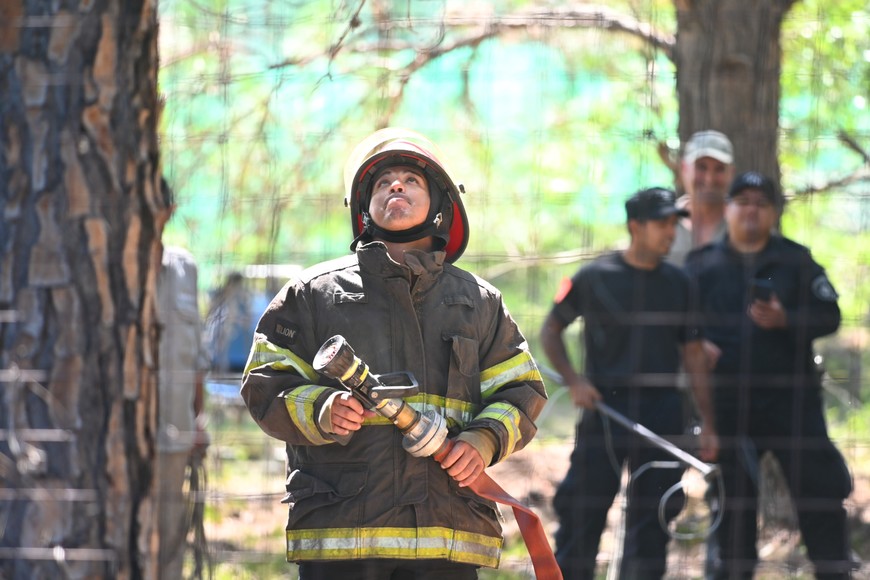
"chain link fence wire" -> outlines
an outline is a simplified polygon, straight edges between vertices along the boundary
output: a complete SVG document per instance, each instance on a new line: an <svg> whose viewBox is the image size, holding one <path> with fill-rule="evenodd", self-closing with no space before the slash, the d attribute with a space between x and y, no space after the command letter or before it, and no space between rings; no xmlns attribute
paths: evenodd
<svg viewBox="0 0 870 580"><path fill-rule="evenodd" d="M657 153L660 142L677 149L674 71L654 45L641 49L633 39L596 28L553 27L549 17L490 4L456 6L445 2L375 3L248 2L216 10L198 2L163 2L163 87L167 100L163 153L169 181L177 191L183 217L175 233L187 242L202 240L198 255L209 288L220 287L221 276L257 264L308 265L346 253L349 233L340 177L349 148L380 124L408 125L428 135L447 151L452 170L465 182L472 237L462 265L498 285L539 358L536 335L559 281L590 259L625 244L622 203L631 192L648 183L670 184L674 178ZM215 562L265 562L282 551L284 509L275 504L282 491L283 447L254 431L233 393L238 384L230 380L231 390L213 399L212 505L230 518L233 540L222 540L224 523L213 521ZM840 423L838 440L853 467L864 464L868 434L848 428L866 386L859 337L866 337L866 289L851 276L839 293L855 296L864 308L851 308L840 337L821 346L830 361L825 386ZM806 176L842 175L845 164L832 161L832 129L821 118L827 72L818 57L784 73L803 76L809 103L820 111L800 120L811 129L783 130L784 151L803 150L809 160L791 189L798 189ZM847 185L818 195L795 198L795 216L784 224L789 234L812 245L817 214L843 203L856 210L838 226L859 236L868 232L866 189ZM769 573L797 574L807 566L799 554L791 506L772 497L771 533L763 539L762 553ZM554 453L564 469L576 415L557 385L551 384L553 399L543 418L534 453ZM513 491L552 516L549 500L563 474L540 463L517 461L504 479L527 482ZM697 578L703 557L699 542L673 542L669 576ZM673 12L665 2L632 2L633 14L658 29L673 30ZM866 257L835 251L824 255L832 272L867 270ZM822 25L827 15L821 12L805 14L783 34L803 34ZM248 460L258 468L243 470L254 480L242 486L221 484L221 474L232 481L235 462ZM246 274L244 283L272 293L278 285ZM502 568L529 576L531 567L519 556ZM602 542L602 569L617 552L612 538ZM602 62L598 47L619 58L616 67ZM612 510L611 529L618 530L620 502ZM475 46L457 47L456 38L477 38ZM693 517L703 518L703 503L696 496ZM253 538L239 540L247 519ZM578 327L575 358L582 364ZM860 517L861 508L852 501L851 512Z"/></svg>
<svg viewBox="0 0 870 580"><path fill-rule="evenodd" d="M678 150L674 68L657 45L574 20L568 25L555 8L535 11L516 3L390 2L161 0L161 89L166 103L161 126L162 165L179 207L164 240L190 248L198 260L204 300L228 320L222 290L240 281L245 299L237 304L247 330L292 270L345 254L351 239L341 180L344 160L355 143L382 124L406 125L428 135L447 152L456 177L465 182L472 238L460 265L497 285L539 360L545 362L536 337L560 280L596 256L627 244L622 201L641 186L673 183L673 174L660 157L659 146ZM869 241L870 223L867 182L852 176L868 169L867 66L870 50L865 36L844 58L831 57L827 41L843 43L844 31L870 23L866 6L822 35L832 17L822 5L815 10L793 10L782 33L786 56L783 81L804 87L799 98L784 97L780 137L786 189L793 195L783 227L788 235L810 246L838 287L845 315L841 332L817 345L828 367L824 382L833 434L855 475L856 491L848 502L857 549L866 549L870 471L867 414L862 402L868 395L868 254L854 240ZM187 572L198 577L292 578L294 567L283 562L285 507L280 504L285 474L283 445L258 431L238 398L238 374L216 359L207 400L211 443L191 492L200 525L191 531ZM555 532L550 499L567 466L576 415L563 389L550 383L551 398L531 449L492 470L513 494L539 509ZM761 577L810 577L788 504L769 497L771 522L761 538ZM0 456L0 470L25 478L38 471L46 443L68 441L71 431L16 429L14 420L0 436L13 454ZM699 578L704 556L702 542L672 542L668 578ZM623 3L626 13L660 31L676 29L670 2L639 0ZM48 396L37 373L26 369L0 369L3 397ZM508 513L505 531L512 539L501 570L481 577L524 578L533 574ZM852 107L865 119L847 136L831 125L831 100L844 86L853 88ZM48 549L3 553L0 558L106 559L108 554ZM623 504L614 505L598 559L603 573L619 550L613 543ZM680 524L692 530L704 517L703 490L688 482L690 505ZM87 501L94 490L54 491L52 501ZM575 359L582 366L579 324L569 328ZM14 322L17 313L3 310L0 322ZM0 490L0 502L17 499ZM29 496L47 493L35 485ZM852 140L851 154L841 144Z"/></svg>

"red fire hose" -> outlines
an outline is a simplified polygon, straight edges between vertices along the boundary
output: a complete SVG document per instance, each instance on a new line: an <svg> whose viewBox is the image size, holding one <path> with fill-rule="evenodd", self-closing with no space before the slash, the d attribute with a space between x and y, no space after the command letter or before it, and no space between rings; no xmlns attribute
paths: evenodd
<svg viewBox="0 0 870 580"><path fill-rule="evenodd" d="M416 457L431 456L441 464L455 442L447 437L447 429L444 417L432 411L419 412L408 405L402 398L418 393L418 381L409 373L396 373L377 375L370 372L367 364L360 359L342 336L336 335L325 342L314 357L313 366L316 371L337 380L368 408L389 419L404 434L403 446L407 452ZM562 580L562 575L540 520L536 514L506 492L484 472L469 487L479 496L511 507L530 555L538 580Z"/></svg>
<svg viewBox="0 0 870 580"><path fill-rule="evenodd" d="M563 576L550 547L549 542L538 515L514 498L484 472L468 487L482 497L511 507L530 556L538 580L562 580ZM448 439L440 450L432 457L441 464L454 445L454 440Z"/></svg>

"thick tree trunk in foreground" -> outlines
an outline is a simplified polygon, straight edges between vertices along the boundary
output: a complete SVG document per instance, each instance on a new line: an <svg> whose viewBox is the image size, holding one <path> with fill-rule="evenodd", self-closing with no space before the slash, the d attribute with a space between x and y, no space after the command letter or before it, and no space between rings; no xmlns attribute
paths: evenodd
<svg viewBox="0 0 870 580"><path fill-rule="evenodd" d="M675 0L678 23L675 57L679 106L679 134L682 142L686 141L694 131L705 129L716 129L728 134L735 146L735 164L738 171L758 170L778 180L780 175L777 153L781 60L780 34L783 17L796 0Z"/></svg>
<svg viewBox="0 0 870 580"><path fill-rule="evenodd" d="M159 110L156 82L158 64L156 0L121 0L66 2L0 0L0 250L0 558L0 578L135 578L156 576L156 532L153 527L151 474L156 421L154 289L160 262L157 240L168 213L161 187L156 128Z"/></svg>

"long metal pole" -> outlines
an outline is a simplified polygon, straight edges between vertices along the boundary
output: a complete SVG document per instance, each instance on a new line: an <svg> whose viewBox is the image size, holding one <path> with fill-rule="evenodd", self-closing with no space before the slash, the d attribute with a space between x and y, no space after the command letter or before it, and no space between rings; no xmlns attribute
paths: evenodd
<svg viewBox="0 0 870 580"><path fill-rule="evenodd" d="M706 463L663 438L644 426L628 418L601 401L596 406L598 411L620 424L627 429L639 435L651 443L669 453L681 461L701 472L708 481L718 470L718 466Z"/></svg>

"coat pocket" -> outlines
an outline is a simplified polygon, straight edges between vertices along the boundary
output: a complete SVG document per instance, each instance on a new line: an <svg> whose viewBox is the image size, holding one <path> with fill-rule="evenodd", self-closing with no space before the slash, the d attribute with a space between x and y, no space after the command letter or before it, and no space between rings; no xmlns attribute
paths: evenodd
<svg viewBox="0 0 870 580"><path fill-rule="evenodd" d="M298 522L316 510L345 502L359 495L365 489L368 471L367 464L354 464L333 464L313 466L305 466L290 473L285 486L287 492L281 502L290 504L288 528L297 527ZM315 527L322 527L323 521L320 525Z"/></svg>
<svg viewBox="0 0 870 580"><path fill-rule="evenodd" d="M469 488L460 487L453 482L451 488L470 511L480 522L485 524L493 535L500 535L502 532L501 525L505 522L504 517L499 507L494 501L483 498Z"/></svg>
<svg viewBox="0 0 870 580"><path fill-rule="evenodd" d="M479 367L478 344L477 340L454 334L446 334L441 337L451 345L451 352L448 376L447 399L454 399L479 405L481 399L480 388L480 372Z"/></svg>

